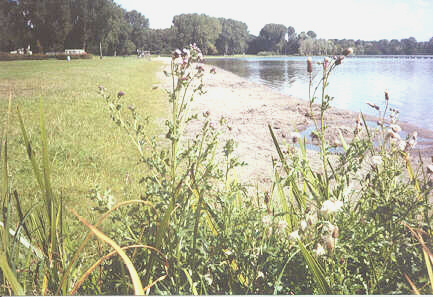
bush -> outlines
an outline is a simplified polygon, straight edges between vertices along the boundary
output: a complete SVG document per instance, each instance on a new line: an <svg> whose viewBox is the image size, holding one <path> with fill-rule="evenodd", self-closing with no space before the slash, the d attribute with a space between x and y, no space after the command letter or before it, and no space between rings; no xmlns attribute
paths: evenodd
<svg viewBox="0 0 433 297"><path fill-rule="evenodd" d="M272 56L277 55L277 53L270 51L260 51L262 52L258 52L257 55L260 56Z"/></svg>

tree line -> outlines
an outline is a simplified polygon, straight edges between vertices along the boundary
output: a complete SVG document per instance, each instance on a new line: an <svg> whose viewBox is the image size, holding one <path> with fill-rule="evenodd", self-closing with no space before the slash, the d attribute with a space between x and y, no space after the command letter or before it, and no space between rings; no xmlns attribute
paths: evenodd
<svg viewBox="0 0 433 297"><path fill-rule="evenodd" d="M419 42L413 37L399 40L395 39L389 40L369 41L346 39L320 39L314 31L301 32L297 33L293 27L273 23L264 25L258 36L250 34L245 23L231 19L211 17L204 14L182 14L174 16L171 27L164 29L149 29L149 19L136 10L128 11L111 0L0 0L0 51L7 51L31 45L32 51L37 52L62 51L66 48L81 48L90 53L97 53L101 50L104 55L125 55L135 53L137 49L147 50L157 54L169 54L176 48L180 48L195 42L202 50L204 54L212 55L253 54L308 55L332 55L340 53L344 48L353 47L357 55L382 55L387 54L400 55L433 54L433 36L428 42Z"/></svg>

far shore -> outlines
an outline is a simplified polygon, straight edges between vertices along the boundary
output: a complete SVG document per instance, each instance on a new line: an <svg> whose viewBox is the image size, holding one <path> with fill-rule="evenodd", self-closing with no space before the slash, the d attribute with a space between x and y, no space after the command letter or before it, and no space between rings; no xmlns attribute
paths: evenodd
<svg viewBox="0 0 433 297"><path fill-rule="evenodd" d="M228 137L234 138L238 145L236 151L240 159L248 163L247 167L242 169L239 175L241 179L248 182L268 184L272 175L272 158L278 158L268 127L269 123L281 144L291 142L290 134L296 131L301 132L313 126L314 122L309 116L309 102L305 100L282 94L266 86L252 82L220 68L216 67L216 75L207 74L205 81L206 94L195 99L192 112L201 114L206 111L210 111L210 118L216 122L223 116L233 128ZM338 136L338 128L348 141L352 138L359 112L354 112L333 107L327 111L325 120L328 127L326 137L331 142ZM407 133L418 132L418 145L410 153L416 162L420 153L425 162L432 162L430 158L433 154L433 131L423 129L407 123L398 122L402 129ZM187 133L193 135L200 127L199 121L191 123ZM317 152L309 149L309 156L313 163L320 164ZM169 87L169 81L161 72L159 76L162 87ZM165 63L162 69L169 70L170 58L157 58ZM363 115L367 121L376 122L379 118L369 115ZM204 65L207 73L214 66ZM314 111L317 115L319 106L315 105ZM307 137L307 143L311 143L311 138Z"/></svg>

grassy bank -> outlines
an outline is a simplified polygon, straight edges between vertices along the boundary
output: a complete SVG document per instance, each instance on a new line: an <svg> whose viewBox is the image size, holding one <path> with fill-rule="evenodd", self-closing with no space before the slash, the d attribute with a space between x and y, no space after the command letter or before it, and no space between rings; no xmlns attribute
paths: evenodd
<svg viewBox="0 0 433 297"><path fill-rule="evenodd" d="M99 93L98 86L104 86L114 97L120 90L126 94L121 98L125 105L135 105L142 115L151 114L154 121L149 127L149 134L154 135L160 132L158 117L162 117L167 107L161 90L152 90L153 85L157 82L155 75L160 66L160 63L134 58L104 58L106 59L80 60L70 62L53 60L47 61L20 61L0 63L0 113L6 115L9 92L13 94L13 110L19 105L37 156L40 152L39 121L40 99L43 100L52 168L53 183L57 192L72 201L86 206L93 189L98 186L102 191L111 189L113 196L118 200L136 195L134 177L136 158L127 158L134 149L126 135L112 124L107 113L106 105ZM16 183L20 183L20 189L32 193L37 186L31 170L31 165L26 156L16 112L12 112L9 136L9 151L10 173ZM5 116L1 118L3 126Z"/></svg>

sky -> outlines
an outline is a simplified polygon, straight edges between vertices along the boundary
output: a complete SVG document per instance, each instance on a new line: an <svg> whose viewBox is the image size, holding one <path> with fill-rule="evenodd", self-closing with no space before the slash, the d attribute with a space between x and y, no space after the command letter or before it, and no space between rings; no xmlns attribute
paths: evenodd
<svg viewBox="0 0 433 297"><path fill-rule="evenodd" d="M114 0L126 10L137 10L150 20L150 28L169 28L172 24L173 16L184 13L202 13L215 17L231 18L246 23L251 34L257 35L266 23L275 23L294 27L297 33L311 30L316 33L318 38L335 39L359 39L363 40L400 39L411 37L415 37L417 41L427 41L433 37L433 0L295 0L248 0L217 0L213 1L201 0Z"/></svg>

